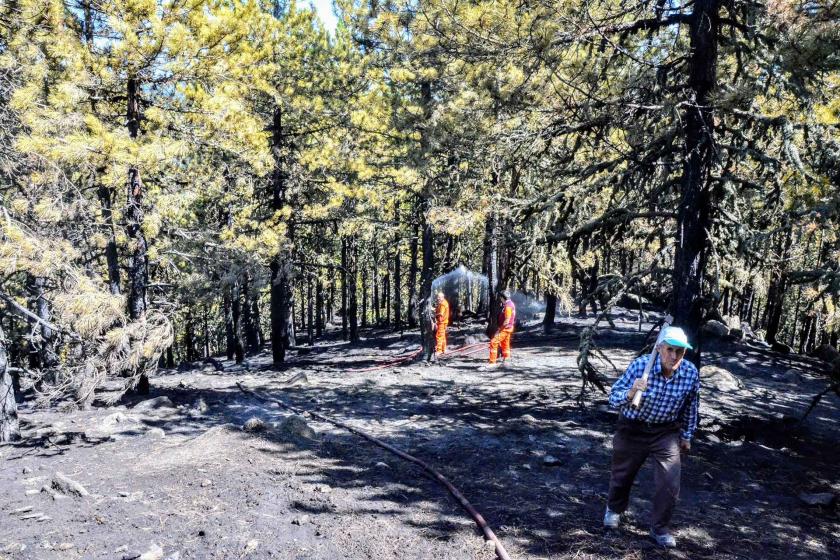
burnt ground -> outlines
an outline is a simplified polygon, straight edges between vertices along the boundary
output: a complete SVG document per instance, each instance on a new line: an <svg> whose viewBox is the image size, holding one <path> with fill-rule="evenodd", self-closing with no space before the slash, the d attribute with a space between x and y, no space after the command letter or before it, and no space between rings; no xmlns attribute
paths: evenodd
<svg viewBox="0 0 840 560"><path fill-rule="evenodd" d="M705 347L704 362L724 368L741 380L742 388L704 386L701 407L701 428L683 465L683 490L675 521L678 551L660 551L646 538L653 472L646 465L635 487L628 523L618 532L605 532L601 527L615 414L607 409L605 394L588 393L585 408L577 402L580 383L575 363L581 320L567 319L549 336L532 326L514 335L514 362L496 370L479 371L487 351L465 356L453 354L434 366L408 363L371 371L359 371L416 349L417 335L374 333L356 347L334 340L296 357L282 372L269 369L267 353L252 357L246 368L225 361L225 372L203 364L192 369L164 371L151 382L155 408L136 399L119 406L98 405L88 411L21 410L25 441L0 447L0 559L197 559L226 558L333 559L490 559L496 556L452 497L420 469L339 428L307 417L315 437L296 436L280 426L291 413L239 390L237 382L298 407L329 414L421 458L447 476L482 513L514 558L567 559L660 558L785 560L835 558L840 546L840 513L837 505L809 506L799 498L800 493L840 493L840 401L829 395L802 426L794 422L825 384L814 360L778 354L740 343L718 341ZM598 343L617 367L624 368L645 340L629 313L599 335ZM54 498L43 489L58 471L85 486L89 496ZM451 329L450 346L458 346L480 326ZM242 423L255 416L266 423L264 432L245 432ZM611 383L620 372L602 363Z"/></svg>

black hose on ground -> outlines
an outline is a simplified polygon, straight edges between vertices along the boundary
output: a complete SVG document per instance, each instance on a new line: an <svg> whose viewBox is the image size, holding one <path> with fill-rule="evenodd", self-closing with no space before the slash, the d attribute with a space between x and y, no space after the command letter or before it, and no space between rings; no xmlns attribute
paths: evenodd
<svg viewBox="0 0 840 560"><path fill-rule="evenodd" d="M279 399L265 396L245 387L240 381L236 384L242 392L249 394L263 401L276 403L281 407L300 415L306 414L347 430L402 458L419 466L434 477L438 482L442 484L469 514L481 530L487 540L494 543L496 554L500 560L511 560L506 550L482 516L463 495L458 489L454 486L440 473L421 460L398 449L358 429L339 421L314 411L305 411L285 403Z"/></svg>

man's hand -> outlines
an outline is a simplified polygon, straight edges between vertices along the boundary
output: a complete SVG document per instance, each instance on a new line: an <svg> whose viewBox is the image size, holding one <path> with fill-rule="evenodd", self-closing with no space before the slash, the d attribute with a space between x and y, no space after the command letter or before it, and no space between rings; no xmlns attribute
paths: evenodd
<svg viewBox="0 0 840 560"><path fill-rule="evenodd" d="M689 452L691 448L691 444L689 440L680 439L679 447L682 452Z"/></svg>
<svg viewBox="0 0 840 560"><path fill-rule="evenodd" d="M636 379L628 392L627 397L628 400L632 400L637 392L644 392L648 384L647 380L641 378Z"/></svg>

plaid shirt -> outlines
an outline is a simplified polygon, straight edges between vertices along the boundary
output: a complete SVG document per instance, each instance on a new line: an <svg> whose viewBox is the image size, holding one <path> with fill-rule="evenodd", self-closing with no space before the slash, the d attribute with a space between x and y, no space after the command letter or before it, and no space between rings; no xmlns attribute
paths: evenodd
<svg viewBox="0 0 840 560"><path fill-rule="evenodd" d="M647 389L643 392L640 410L634 410L628 397L628 393L635 380L641 378L649 356L643 356L636 359L630 364L625 372L611 388L609 399L610 406L618 408L626 418L657 424L681 421L681 439L691 440L698 423L698 415L700 380L696 365L684 359L669 380L662 375L659 354L649 374Z"/></svg>

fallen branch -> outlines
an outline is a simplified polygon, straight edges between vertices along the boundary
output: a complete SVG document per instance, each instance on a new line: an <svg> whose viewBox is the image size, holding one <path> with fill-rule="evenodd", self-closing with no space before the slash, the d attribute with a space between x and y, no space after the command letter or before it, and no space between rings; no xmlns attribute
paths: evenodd
<svg viewBox="0 0 840 560"><path fill-rule="evenodd" d="M287 404L277 398L264 396L251 389L245 387L240 381L236 383L241 391L263 401L276 403L281 407L299 415L307 414L313 417L347 430L402 458L419 466L439 481L470 515L484 534L486 540L493 542L495 546L495 552L500 560L510 560L508 553L481 515L463 495L460 491L449 482L444 476L421 460L398 449L366 433L343 422L313 411L306 411Z"/></svg>

